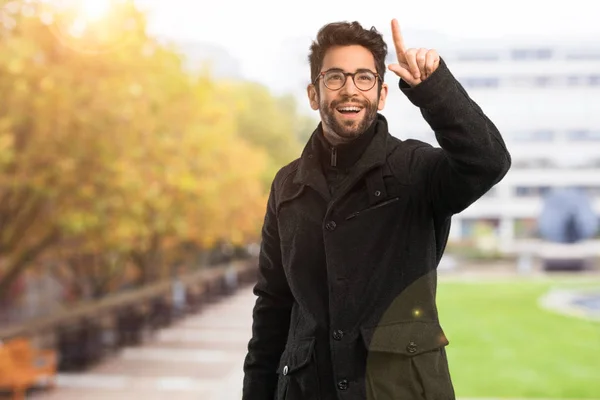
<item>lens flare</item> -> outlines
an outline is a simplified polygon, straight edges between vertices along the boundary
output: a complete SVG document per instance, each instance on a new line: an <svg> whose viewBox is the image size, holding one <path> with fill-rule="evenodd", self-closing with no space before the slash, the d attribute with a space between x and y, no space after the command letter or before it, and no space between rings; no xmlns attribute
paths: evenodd
<svg viewBox="0 0 600 400"><path fill-rule="evenodd" d="M139 20L135 15L131 0L47 0L43 20L49 27L51 31L62 44L70 49L81 53L94 54L112 52L124 47L131 43L140 27Z"/></svg>

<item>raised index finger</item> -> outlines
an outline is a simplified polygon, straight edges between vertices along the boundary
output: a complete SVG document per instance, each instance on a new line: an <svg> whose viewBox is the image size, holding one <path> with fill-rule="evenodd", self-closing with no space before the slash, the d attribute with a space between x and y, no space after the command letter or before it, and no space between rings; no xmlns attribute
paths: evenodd
<svg viewBox="0 0 600 400"><path fill-rule="evenodd" d="M398 21L394 18L392 21L392 32L394 44L399 62L406 63L406 56L405 58L406 49Z"/></svg>

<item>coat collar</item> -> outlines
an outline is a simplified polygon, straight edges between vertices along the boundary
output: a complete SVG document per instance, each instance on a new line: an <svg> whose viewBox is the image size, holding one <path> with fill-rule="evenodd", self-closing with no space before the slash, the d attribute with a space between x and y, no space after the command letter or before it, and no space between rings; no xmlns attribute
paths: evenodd
<svg viewBox="0 0 600 400"><path fill-rule="evenodd" d="M387 141L389 134L387 121L384 116L378 113L377 120L376 132L372 139L361 156L356 163L351 169L348 178L336 197L341 197L365 174L372 169L385 163L386 157ZM316 135L321 134L322 126L320 122L319 125L312 134L300 157L297 171L293 183L310 186L329 201L331 197L328 190L327 183L320 164L319 155L319 148L320 144Z"/></svg>
<svg viewBox="0 0 600 400"><path fill-rule="evenodd" d="M371 125L359 136L349 143L344 143L336 145L332 145L327 141L321 129L316 136L320 144L319 149L319 158L324 171L332 170L340 172L349 170L358 160L363 153L367 146L371 141L376 132L377 122L377 117ZM335 157L332 155L335 148Z"/></svg>

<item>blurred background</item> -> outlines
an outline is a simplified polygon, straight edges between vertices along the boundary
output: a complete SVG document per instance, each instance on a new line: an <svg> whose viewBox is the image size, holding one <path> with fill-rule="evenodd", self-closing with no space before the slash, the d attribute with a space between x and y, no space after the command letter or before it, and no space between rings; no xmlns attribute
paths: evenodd
<svg viewBox="0 0 600 400"><path fill-rule="evenodd" d="M279 168L297 158L320 119L306 100L309 46L323 24L340 20L356 20L383 33L389 48L388 63L396 62L390 27L392 17L399 20L408 47L436 48L463 86L501 130L513 158L513 167L502 182L453 220L450 241L441 263L438 299L442 325L450 341L448 355L458 398L549 399L600 399L600 24L600 3L580 0L554 6L538 0L488 3L465 0L417 2L287 2L224 0L209 3L178 0L0 0L0 394L12 398L69 399L240 399L241 366L251 331L252 292L260 234L270 183ZM388 71L389 96L384 112L392 134L402 139L415 138L439 146L420 113L397 89L397 77Z"/></svg>

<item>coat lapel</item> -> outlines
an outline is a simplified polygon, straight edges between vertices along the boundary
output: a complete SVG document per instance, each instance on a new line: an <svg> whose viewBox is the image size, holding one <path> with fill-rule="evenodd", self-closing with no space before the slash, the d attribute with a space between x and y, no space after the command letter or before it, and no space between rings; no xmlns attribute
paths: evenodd
<svg viewBox="0 0 600 400"><path fill-rule="evenodd" d="M322 125L320 123L311 136L301 155L297 172L293 183L309 186L319 193L327 203L331 200L330 192L318 158L319 156L318 148L319 144L316 135L322 134Z"/></svg>

